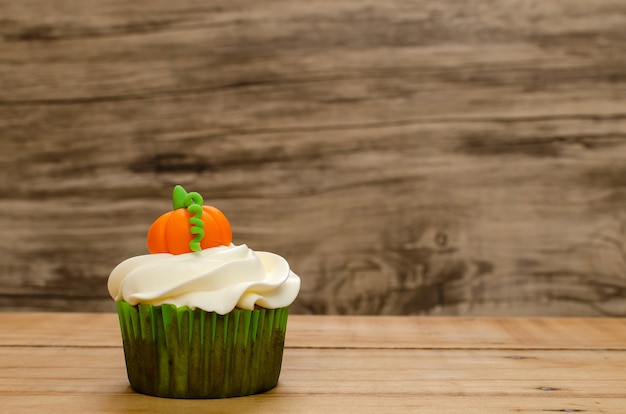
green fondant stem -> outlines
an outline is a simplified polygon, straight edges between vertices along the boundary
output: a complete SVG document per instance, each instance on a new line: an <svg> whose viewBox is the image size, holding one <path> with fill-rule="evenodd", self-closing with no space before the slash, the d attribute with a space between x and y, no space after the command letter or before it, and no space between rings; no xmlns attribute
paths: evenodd
<svg viewBox="0 0 626 414"><path fill-rule="evenodd" d="M182 208L186 208L188 212L193 215L189 218L190 232L194 237L189 244L191 251L201 251L201 242L205 234L203 227L205 226L202 218L203 208L202 210L203 198L199 193L195 192L188 193L181 185L176 185L174 188L172 197L173 201L173 209L176 210Z"/></svg>
<svg viewBox="0 0 626 414"><path fill-rule="evenodd" d="M185 204L188 194L184 188L180 185L176 185L173 191L173 208L174 210L187 207Z"/></svg>

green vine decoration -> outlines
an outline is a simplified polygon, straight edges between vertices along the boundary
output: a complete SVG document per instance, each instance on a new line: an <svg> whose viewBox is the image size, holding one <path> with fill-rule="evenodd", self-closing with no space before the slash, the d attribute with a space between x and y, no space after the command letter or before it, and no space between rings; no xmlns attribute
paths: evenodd
<svg viewBox="0 0 626 414"><path fill-rule="evenodd" d="M178 185L174 188L173 197L173 205L174 209L185 208L192 215L189 220L190 227L190 232L194 237L189 244L191 250L197 252L202 250L201 246L201 242L205 235L204 226L204 222L202 219L203 210L202 206L204 201L201 195L196 192L187 193L185 189L182 186Z"/></svg>

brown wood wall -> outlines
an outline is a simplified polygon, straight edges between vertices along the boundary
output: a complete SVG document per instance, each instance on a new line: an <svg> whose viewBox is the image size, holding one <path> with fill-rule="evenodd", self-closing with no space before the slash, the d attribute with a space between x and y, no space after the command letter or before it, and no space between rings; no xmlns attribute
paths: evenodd
<svg viewBox="0 0 626 414"><path fill-rule="evenodd" d="M101 311L114 309L105 287L109 271L124 258L146 253L145 234L153 219L170 208L170 192L176 182L198 192L227 214L233 226L235 242L284 255L304 282L293 312L342 313L513 315L626 315L626 4L623 0L473 1L331 0L254 1L0 0L0 309Z"/></svg>

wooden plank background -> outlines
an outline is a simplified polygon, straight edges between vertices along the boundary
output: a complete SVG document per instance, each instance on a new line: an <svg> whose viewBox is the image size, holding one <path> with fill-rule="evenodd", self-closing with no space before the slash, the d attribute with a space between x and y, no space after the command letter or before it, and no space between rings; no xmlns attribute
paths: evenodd
<svg viewBox="0 0 626 414"><path fill-rule="evenodd" d="M233 225L235 243L283 254L304 282L293 312L362 314L626 316L626 46L626 2L620 0L401 1L355 0L236 1L0 0L0 310L114 310L105 288L109 271L124 258L145 253L145 234L151 222L170 207L170 192L176 182L203 194L207 202L223 210Z"/></svg>

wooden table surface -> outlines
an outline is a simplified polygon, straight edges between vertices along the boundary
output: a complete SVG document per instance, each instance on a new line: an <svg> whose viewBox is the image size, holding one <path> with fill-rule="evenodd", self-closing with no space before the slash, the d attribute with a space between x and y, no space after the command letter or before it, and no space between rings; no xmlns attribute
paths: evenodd
<svg viewBox="0 0 626 414"><path fill-rule="evenodd" d="M191 412L250 413L492 413L573 412L626 413L626 319L539 318L493 318L290 316L281 378L276 389L261 395L221 400L179 400L155 398L133 393L127 381L117 319L115 314L37 313L0 313L0 403L5 413L126 413Z"/></svg>

